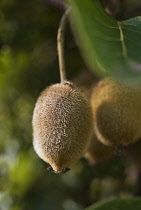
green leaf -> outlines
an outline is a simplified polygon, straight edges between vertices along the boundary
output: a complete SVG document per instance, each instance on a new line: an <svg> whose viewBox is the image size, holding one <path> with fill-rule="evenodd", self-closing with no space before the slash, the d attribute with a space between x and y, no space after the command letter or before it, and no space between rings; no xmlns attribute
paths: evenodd
<svg viewBox="0 0 141 210"><path fill-rule="evenodd" d="M71 7L70 19L72 28L77 41L86 62L92 71L97 73L101 75L109 75L117 79L125 81L131 84L136 84L141 82L141 17L138 17L127 20L126 21L118 22L115 19L105 12L98 0L68 0ZM98 69L97 71L94 69Z"/></svg>
<svg viewBox="0 0 141 210"><path fill-rule="evenodd" d="M136 210L140 210L141 208L141 198L124 198L120 199L121 198L117 199L111 199L106 201L102 201L92 205L89 207L84 210L134 210L132 209Z"/></svg>

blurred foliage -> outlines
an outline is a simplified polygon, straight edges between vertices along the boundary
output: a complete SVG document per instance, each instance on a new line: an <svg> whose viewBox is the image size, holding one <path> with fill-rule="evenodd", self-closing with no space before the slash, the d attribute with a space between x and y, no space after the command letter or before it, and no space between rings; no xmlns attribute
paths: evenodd
<svg viewBox="0 0 141 210"><path fill-rule="evenodd" d="M42 90L47 86L54 83L59 82L59 75L56 45L56 35L59 22L62 13L59 9L47 4L45 1L35 0L26 1L10 0L1 0L0 3L0 210L32 210L82 210L89 205L96 201L113 196L128 196L132 194L135 186L135 181L133 177L128 178L125 170L129 164L127 159L122 155L116 155L102 163L92 166L84 159L73 165L68 173L61 175L54 174L47 171L47 164L40 160L33 150L32 141L32 114L36 100ZM66 61L68 78L74 77L85 68L85 66L72 37L69 26L68 26L66 34L65 57Z"/></svg>

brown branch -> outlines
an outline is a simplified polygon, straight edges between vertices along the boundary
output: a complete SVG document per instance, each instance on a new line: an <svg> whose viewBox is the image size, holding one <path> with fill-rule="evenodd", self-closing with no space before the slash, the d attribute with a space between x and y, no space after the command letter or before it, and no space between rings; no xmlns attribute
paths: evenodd
<svg viewBox="0 0 141 210"><path fill-rule="evenodd" d="M59 29L58 27L57 42L58 54L59 62L60 78L62 84L66 79L66 71L65 67L64 54L64 35L65 29L67 18L67 16L70 10L70 8L66 10L61 19Z"/></svg>

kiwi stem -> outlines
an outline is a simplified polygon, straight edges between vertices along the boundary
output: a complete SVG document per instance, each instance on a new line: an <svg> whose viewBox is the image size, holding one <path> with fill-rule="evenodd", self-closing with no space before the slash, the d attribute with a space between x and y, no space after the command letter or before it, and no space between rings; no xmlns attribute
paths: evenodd
<svg viewBox="0 0 141 210"><path fill-rule="evenodd" d="M66 79L66 71L64 57L64 36L65 28L67 20L67 16L70 10L70 8L66 9L66 10L61 19L60 24L58 30L57 37L57 41L58 55L59 63L60 79L61 83L63 83Z"/></svg>

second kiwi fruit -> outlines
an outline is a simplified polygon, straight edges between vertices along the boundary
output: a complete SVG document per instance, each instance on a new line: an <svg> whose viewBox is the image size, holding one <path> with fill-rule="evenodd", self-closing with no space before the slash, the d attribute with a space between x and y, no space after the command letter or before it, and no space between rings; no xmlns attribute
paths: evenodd
<svg viewBox="0 0 141 210"><path fill-rule="evenodd" d="M99 82L97 86L95 87L91 97L91 102L92 108L94 115L94 128L97 136L100 141L104 144L110 146L126 146L131 143L133 143L137 141L141 135L141 87L130 87L124 84L122 84L110 78L106 78Z"/></svg>

